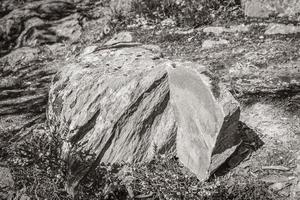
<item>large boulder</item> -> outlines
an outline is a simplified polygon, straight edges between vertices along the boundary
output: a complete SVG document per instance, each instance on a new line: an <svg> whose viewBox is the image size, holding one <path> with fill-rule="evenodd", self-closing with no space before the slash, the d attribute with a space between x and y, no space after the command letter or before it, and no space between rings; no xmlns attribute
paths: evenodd
<svg viewBox="0 0 300 200"><path fill-rule="evenodd" d="M282 16L296 16L299 12L300 14L300 1L298 0L242 0L245 12L246 15L252 17L263 17L261 18L267 17L273 14L278 14Z"/></svg>
<svg viewBox="0 0 300 200"><path fill-rule="evenodd" d="M70 167L69 188L73 188L90 170L101 162L107 163L126 162L134 163L150 161L156 153L168 154L175 153L183 164L201 180L207 179L235 150L241 141L237 128L240 113L239 104L227 90L208 74L204 66L192 62L174 61L162 58L158 47L133 43L122 43L112 45L108 48L93 46L80 55L72 62L61 64L61 70L55 75L50 91L47 115L51 130L54 134L58 134L63 139L62 157L68 161Z"/></svg>

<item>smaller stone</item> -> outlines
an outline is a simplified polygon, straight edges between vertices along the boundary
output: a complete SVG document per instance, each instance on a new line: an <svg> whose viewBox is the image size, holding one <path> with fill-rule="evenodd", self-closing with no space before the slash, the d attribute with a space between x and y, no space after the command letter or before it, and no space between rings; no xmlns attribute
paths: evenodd
<svg viewBox="0 0 300 200"><path fill-rule="evenodd" d="M212 33L216 35L219 35L223 33L225 29L224 27L207 27L203 29L203 32L206 33Z"/></svg>
<svg viewBox="0 0 300 200"><path fill-rule="evenodd" d="M266 183L272 183L272 184L280 182L287 182L291 181L295 179L295 177L287 177L282 175L278 175L270 174L272 175L267 175L262 178L261 177L261 181L262 181Z"/></svg>
<svg viewBox="0 0 300 200"><path fill-rule="evenodd" d="M299 181L300 179L300 152L299 150L296 154L296 167L295 172L298 177Z"/></svg>
<svg viewBox="0 0 300 200"><path fill-rule="evenodd" d="M264 34L267 35L284 34L295 34L300 32L300 26L288 25L282 24L278 24L272 23L268 25L267 29Z"/></svg>
<svg viewBox="0 0 300 200"><path fill-rule="evenodd" d="M194 37L191 37L186 40L189 42L191 42Z"/></svg>
<svg viewBox="0 0 300 200"><path fill-rule="evenodd" d="M162 31L160 30L156 32L155 31L155 35L159 35L162 34Z"/></svg>
<svg viewBox="0 0 300 200"><path fill-rule="evenodd" d="M274 191L279 191L283 189L288 186L288 183L286 182L277 182L279 183L275 183L270 186L269 185L269 189L273 190Z"/></svg>
<svg viewBox="0 0 300 200"><path fill-rule="evenodd" d="M230 29L229 27L230 32L248 32L250 28L250 26L242 24L238 25L230 26Z"/></svg>
<svg viewBox="0 0 300 200"><path fill-rule="evenodd" d="M290 194L289 192L285 190L282 190L277 193L281 196L287 197L291 195Z"/></svg>
<svg viewBox="0 0 300 200"><path fill-rule="evenodd" d="M89 46L85 48L81 54L82 56L92 53L96 50L98 46L94 45L90 46Z"/></svg>
<svg viewBox="0 0 300 200"><path fill-rule="evenodd" d="M219 46L228 45L229 43L229 41L227 40L222 39L220 40L205 40L202 44L202 49L207 49L214 48Z"/></svg>
<svg viewBox="0 0 300 200"><path fill-rule="evenodd" d="M133 37L131 32L123 31L125 32L121 32L113 36L109 41L104 44L107 46L108 46L119 43L128 43L133 42Z"/></svg>
<svg viewBox="0 0 300 200"><path fill-rule="evenodd" d="M0 167L0 190L7 188L12 188L14 186L14 182L11 174L10 169L4 167Z"/></svg>
<svg viewBox="0 0 300 200"><path fill-rule="evenodd" d="M24 196L23 194L20 198L20 200L30 200L30 197L24 194Z"/></svg>
<svg viewBox="0 0 300 200"><path fill-rule="evenodd" d="M192 34L194 31L194 29L189 29L191 30L178 30L174 32L175 34L184 35Z"/></svg>
<svg viewBox="0 0 300 200"><path fill-rule="evenodd" d="M148 30L152 30L156 27L154 25L150 26L151 25L145 25L141 27L144 29Z"/></svg>

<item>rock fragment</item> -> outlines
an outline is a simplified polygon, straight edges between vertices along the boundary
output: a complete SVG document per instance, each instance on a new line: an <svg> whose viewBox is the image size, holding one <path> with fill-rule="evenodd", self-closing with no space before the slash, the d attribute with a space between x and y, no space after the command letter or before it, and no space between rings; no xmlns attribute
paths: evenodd
<svg viewBox="0 0 300 200"><path fill-rule="evenodd" d="M229 41L224 39L219 39L221 40L207 40L203 41L202 45L202 49L209 49L222 46L230 44L229 43Z"/></svg>
<svg viewBox="0 0 300 200"><path fill-rule="evenodd" d="M9 169L4 167L0 167L0 187L1 189L8 188L12 188L14 186L14 182L10 171Z"/></svg>
<svg viewBox="0 0 300 200"><path fill-rule="evenodd" d="M300 93L300 70L299 66L300 64L300 60L296 60L282 64L274 64L267 67L260 67L253 65L237 65L229 70L229 74L232 79L234 84L234 88L240 95L249 94L278 94L286 92L289 92L290 95Z"/></svg>
<svg viewBox="0 0 300 200"><path fill-rule="evenodd" d="M14 185L14 181L10 171L11 170L5 167L0 167L0 198L3 199L8 199L11 195Z"/></svg>
<svg viewBox="0 0 300 200"><path fill-rule="evenodd" d="M273 23L269 24L264 34L267 35L284 34L282 35L287 34L295 34L300 33L300 26L289 25L281 24L280 24Z"/></svg>
<svg viewBox="0 0 300 200"><path fill-rule="evenodd" d="M133 42L133 37L131 32L123 31L125 32L121 32L113 36L113 38L112 38L108 41L104 44L107 46L113 45L119 43L128 43Z"/></svg>

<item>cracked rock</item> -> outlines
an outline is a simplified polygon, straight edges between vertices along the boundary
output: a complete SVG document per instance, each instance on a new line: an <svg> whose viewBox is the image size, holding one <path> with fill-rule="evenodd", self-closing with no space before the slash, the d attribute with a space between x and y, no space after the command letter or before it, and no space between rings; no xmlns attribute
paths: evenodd
<svg viewBox="0 0 300 200"><path fill-rule="evenodd" d="M74 60L63 67L55 76L50 90L47 116L52 132L61 136L63 140L62 157L67 160L70 165L70 172L68 187L71 191L90 170L101 162L107 163L126 162L134 163L150 161L154 156L154 152L162 154L175 153L183 164L201 180L207 179L235 150L241 141L237 129L240 111L239 105L232 95L207 72L205 67L196 63L163 59L156 48L145 45L132 45L92 51L87 54L81 54Z"/></svg>

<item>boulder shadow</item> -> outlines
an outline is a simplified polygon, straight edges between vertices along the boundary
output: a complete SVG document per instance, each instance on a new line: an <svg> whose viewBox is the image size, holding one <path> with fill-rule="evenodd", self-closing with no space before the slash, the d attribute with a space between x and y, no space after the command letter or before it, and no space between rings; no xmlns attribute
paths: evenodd
<svg viewBox="0 0 300 200"><path fill-rule="evenodd" d="M260 147L264 145L264 143L259 137L255 131L250 128L244 123L240 121L239 120L238 128L241 135L242 142L241 143L237 148L233 154L212 174L209 180L213 180L215 177L222 176L229 172L232 169L236 167L244 160L253 152L260 148Z"/></svg>

